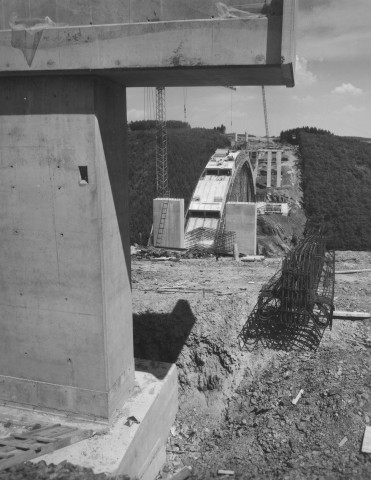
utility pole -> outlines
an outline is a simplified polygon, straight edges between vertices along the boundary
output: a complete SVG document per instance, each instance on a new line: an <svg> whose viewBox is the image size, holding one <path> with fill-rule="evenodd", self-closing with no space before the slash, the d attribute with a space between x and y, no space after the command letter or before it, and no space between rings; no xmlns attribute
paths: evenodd
<svg viewBox="0 0 371 480"><path fill-rule="evenodd" d="M165 87L156 87L156 174L157 196L160 197L169 197L168 180L167 144L166 110L166 106Z"/></svg>

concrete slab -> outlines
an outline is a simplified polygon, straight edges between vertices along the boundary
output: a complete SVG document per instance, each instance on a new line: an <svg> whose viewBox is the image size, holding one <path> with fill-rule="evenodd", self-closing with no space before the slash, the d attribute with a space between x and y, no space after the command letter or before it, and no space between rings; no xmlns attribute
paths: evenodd
<svg viewBox="0 0 371 480"><path fill-rule="evenodd" d="M95 473L106 473L113 476L123 474L142 480L153 480L165 462L165 445L178 408L177 387L177 373L175 365L136 359L135 386L133 395L116 411L114 420L108 425L104 423L88 422L63 416L57 416L30 410L18 410L4 406L0 407L0 418L15 421L19 424L30 425L37 423L58 423L94 431L95 435L90 438L43 456L33 459L34 464L40 461L57 464L65 460L84 467L92 468ZM134 417L139 423L126 424L128 417Z"/></svg>

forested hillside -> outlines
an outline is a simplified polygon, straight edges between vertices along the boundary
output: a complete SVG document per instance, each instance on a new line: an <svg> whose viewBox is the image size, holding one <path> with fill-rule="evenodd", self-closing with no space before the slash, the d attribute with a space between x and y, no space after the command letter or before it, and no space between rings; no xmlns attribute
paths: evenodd
<svg viewBox="0 0 371 480"><path fill-rule="evenodd" d="M299 166L301 170L303 195L303 206L308 220L319 222L324 221L329 235L328 247L339 250L371 250L371 145L358 140L323 134L315 134L299 131L298 138L300 157Z"/></svg>
<svg viewBox="0 0 371 480"><path fill-rule="evenodd" d="M229 146L228 138L216 130L181 128L176 124L174 128L168 128L168 163L170 196L177 198L185 198L185 209L186 209L195 186L209 158L217 148ZM154 129L144 130L136 129L128 132L129 172L130 218L130 232L131 242L140 242L140 232L142 236L142 243L147 242L152 223L152 201L156 196L155 148L156 142ZM148 124L143 127L148 129Z"/></svg>

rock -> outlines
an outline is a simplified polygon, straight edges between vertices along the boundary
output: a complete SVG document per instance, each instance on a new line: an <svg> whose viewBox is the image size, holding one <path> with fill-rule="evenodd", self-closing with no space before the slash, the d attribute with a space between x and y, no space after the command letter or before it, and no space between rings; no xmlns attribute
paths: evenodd
<svg viewBox="0 0 371 480"><path fill-rule="evenodd" d="M301 421L302 422L298 422L297 421L296 426L299 431L305 432L307 430L307 426L305 422Z"/></svg>
<svg viewBox="0 0 371 480"><path fill-rule="evenodd" d="M275 425L275 423L272 417L271 416L268 420L267 424L267 428L273 428Z"/></svg>

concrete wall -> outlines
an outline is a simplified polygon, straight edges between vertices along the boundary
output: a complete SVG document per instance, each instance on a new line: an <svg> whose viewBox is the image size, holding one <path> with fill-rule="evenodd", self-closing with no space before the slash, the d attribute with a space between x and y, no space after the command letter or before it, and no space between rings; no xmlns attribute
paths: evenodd
<svg viewBox="0 0 371 480"><path fill-rule="evenodd" d="M153 233L154 245L158 247L180 248L184 248L184 199L162 198L153 199ZM162 227L159 233L160 224L163 224L164 228L161 234ZM162 214L165 218L165 223L161 221Z"/></svg>
<svg viewBox="0 0 371 480"><path fill-rule="evenodd" d="M127 182L125 155L125 90L112 82L77 77L53 78L35 77L0 79L0 337L0 400L97 416L108 417L117 403L128 395L133 385L132 321L129 276L130 272ZM88 184L81 184L79 166L86 166L88 170Z"/></svg>
<svg viewBox="0 0 371 480"><path fill-rule="evenodd" d="M226 205L226 230L236 232L236 241L238 245L239 253L247 255L256 255L257 239L257 203L229 202Z"/></svg>

